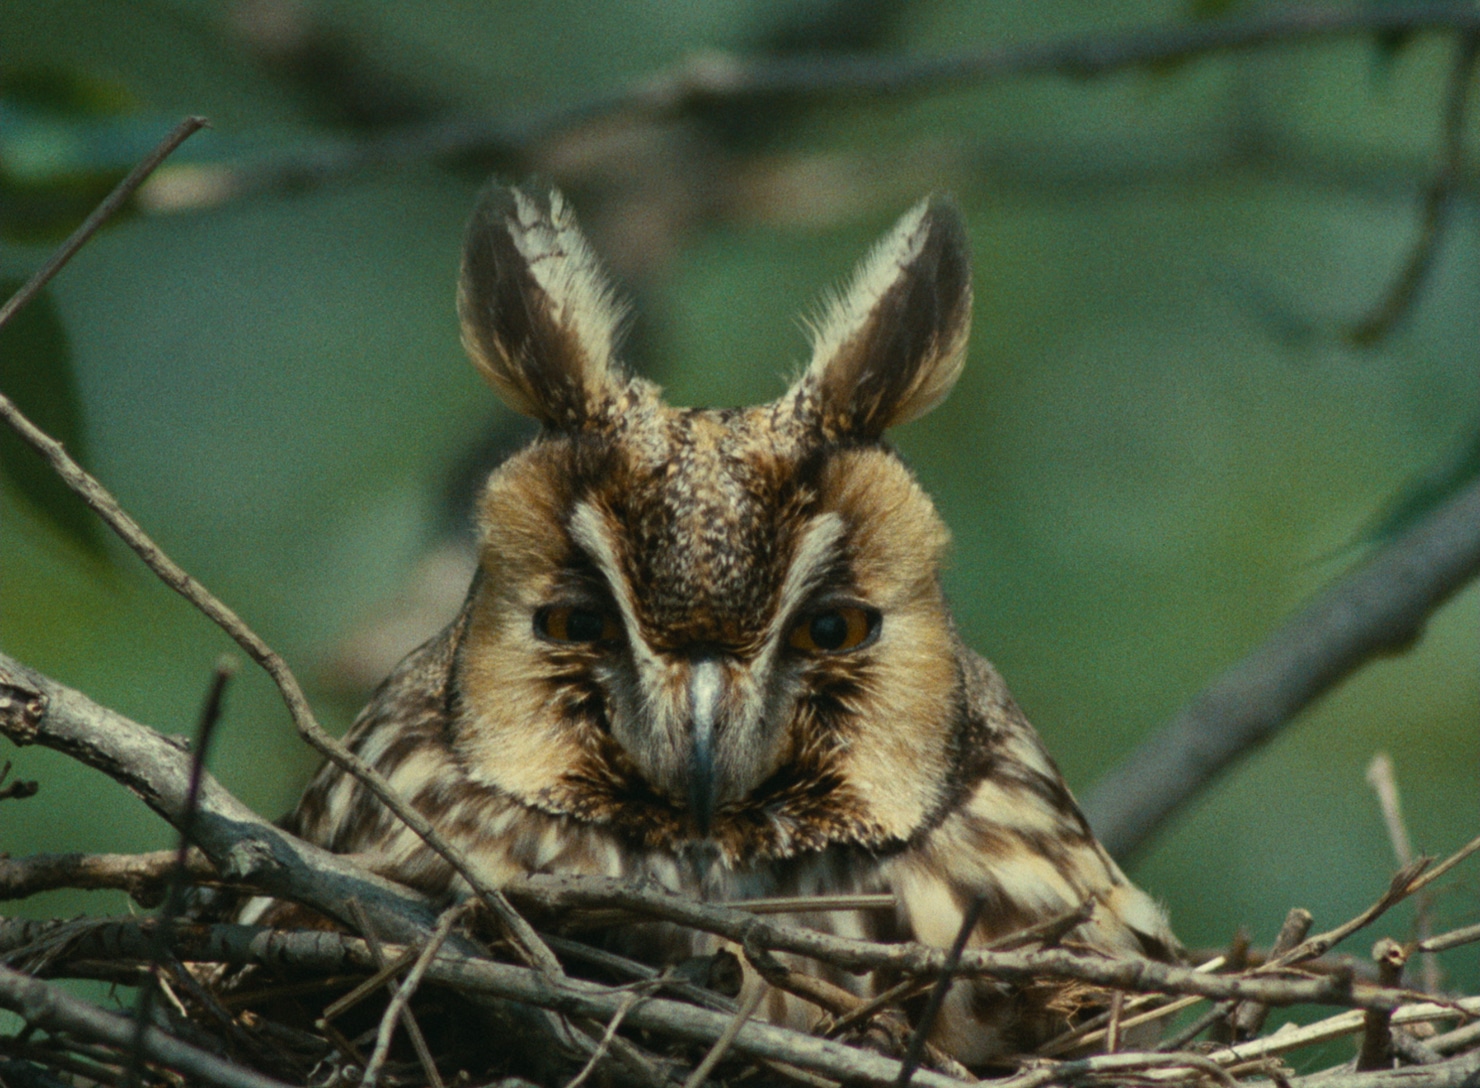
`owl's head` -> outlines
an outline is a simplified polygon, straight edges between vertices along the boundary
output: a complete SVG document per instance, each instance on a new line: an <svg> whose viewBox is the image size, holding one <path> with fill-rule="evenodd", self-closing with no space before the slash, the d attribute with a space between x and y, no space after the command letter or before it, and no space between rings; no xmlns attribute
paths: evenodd
<svg viewBox="0 0 1480 1088"><path fill-rule="evenodd" d="M940 807L962 708L960 655L937 577L948 535L931 502L883 438L886 429L927 413L947 395L962 367L972 305L969 260L960 218L950 203L931 198L907 213L815 323L812 362L781 398L757 407L712 410L670 407L652 383L624 372L613 355L622 312L561 195L499 189L486 196L467 233L459 295L464 342L478 368L507 404L544 425L540 437L493 472L480 502L481 560L457 661L456 745L472 776L546 811L610 826L656 846L708 839L736 856L783 855L840 841L876 848L906 839Z"/></svg>

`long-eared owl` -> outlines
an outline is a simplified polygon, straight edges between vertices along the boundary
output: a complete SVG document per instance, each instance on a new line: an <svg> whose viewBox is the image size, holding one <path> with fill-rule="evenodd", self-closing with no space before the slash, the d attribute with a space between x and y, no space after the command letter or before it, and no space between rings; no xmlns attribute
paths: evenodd
<svg viewBox="0 0 1480 1088"><path fill-rule="evenodd" d="M959 641L938 578L949 535L930 500L883 437L888 428L924 415L948 394L963 365L971 312L970 266L962 223L950 202L931 198L907 212L815 322L811 363L780 398L758 407L712 410L669 407L654 384L625 372L614 357L621 310L561 194L493 189L467 231L458 302L465 344L476 366L509 406L541 422L540 436L493 471L479 501L480 563L460 615L392 672L354 725L347 742L459 845L493 883L524 873L581 873L648 881L714 900L809 894L892 893L895 911L808 913L796 921L839 934L950 945L974 901L984 900L976 944L1097 900L1073 939L1116 954L1174 956L1177 945L1158 906L1125 878L1095 839L1051 759L993 668ZM351 777L328 765L311 782L291 822L298 833L335 851L371 855L382 872L438 895L462 890L448 867ZM950 991L932 1041L968 1065L1025 1049L1062 1024L1057 1006L974 982ZM702 937L670 930L671 939L640 954L678 959L712 950ZM774 1020L804 1024L808 1007L775 993L764 1009ZM875 982L844 975L832 981L865 993Z"/></svg>

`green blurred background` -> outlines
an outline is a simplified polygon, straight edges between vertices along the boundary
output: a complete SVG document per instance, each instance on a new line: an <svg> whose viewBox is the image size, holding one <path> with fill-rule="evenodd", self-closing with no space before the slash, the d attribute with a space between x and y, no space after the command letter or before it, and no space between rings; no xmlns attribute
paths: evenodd
<svg viewBox="0 0 1480 1088"><path fill-rule="evenodd" d="M950 189L967 212L978 276L974 333L967 372L946 406L895 436L956 534L948 587L967 641L997 662L1079 792L1374 544L1373 526L1428 473L1464 462L1480 422L1480 268L1473 166L1464 170L1429 277L1404 321L1376 347L1352 348L1342 334L1381 299L1409 253L1434 165L1455 43L1437 34L1396 39L1360 35L1086 79L1039 76L910 97L706 108L662 121L608 117L508 152L430 160L406 140L439 117L509 118L601 95L698 54L841 50L921 55L1279 10L1240 3L701 2L151 2L6 0L0 14L0 276L25 277L127 167L188 112L212 118L120 221L71 262L0 367L7 392L30 397L155 538L290 659L327 724L342 729L398 646L451 611L466 579L465 497L482 464L525 432L477 380L458 347L453 296L461 228L486 174L549 176L566 188L638 312L627 355L681 403L742 404L773 396L807 352L797 319L920 194ZM1289 907L1304 905L1324 928L1365 907L1395 866L1364 768L1378 749L1392 753L1414 843L1444 853L1474 836L1480 823L1480 593L1473 585L1439 612L1414 650L1369 667L1224 777L1129 865L1195 947L1223 945L1240 926L1266 945ZM0 491L0 648L164 732L189 733L225 638L55 497L16 481L28 471L12 450ZM171 842L165 825L113 782L49 752L8 749L17 776L41 781L39 797L0 804L0 851L141 850ZM234 792L269 816L287 810L314 765L264 676L241 670L211 767ZM382 139L374 162L314 179L265 169ZM45 895L14 909L45 915L123 909L121 896ZM1440 925L1477 920L1474 865L1434 904ZM1452 983L1480 984L1475 946L1445 956ZM1384 931L1412 935L1406 905Z"/></svg>

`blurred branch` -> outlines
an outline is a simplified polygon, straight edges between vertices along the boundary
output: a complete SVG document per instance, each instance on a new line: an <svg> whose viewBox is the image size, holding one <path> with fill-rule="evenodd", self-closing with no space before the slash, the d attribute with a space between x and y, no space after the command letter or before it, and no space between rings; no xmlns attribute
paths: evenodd
<svg viewBox="0 0 1480 1088"><path fill-rule="evenodd" d="M1480 52L1480 34L1471 32L1460 38L1444 106L1440 163L1424 197L1418 235L1408 258L1385 298L1347 332L1346 339L1355 346L1370 347L1381 342L1411 308L1419 290L1431 267L1442 236L1448 208L1459 182L1463 155L1463 141L1477 56Z"/></svg>
<svg viewBox="0 0 1480 1088"><path fill-rule="evenodd" d="M1429 616L1480 571L1480 483L1471 485L1317 598L1254 651L1196 697L1170 724L1143 740L1133 752L1094 786L1083 808L1109 851L1122 857L1144 844L1170 815L1231 763L1278 732L1306 707L1374 656L1403 650L1419 637Z"/></svg>
<svg viewBox="0 0 1480 1088"><path fill-rule="evenodd" d="M194 207L257 193L307 188L364 172L432 161L515 165L541 143L611 117L665 122L719 106L846 97L885 99L936 93L1036 75L1085 78L1138 68L1170 66L1208 56L1359 34L1386 35L1427 31L1480 34L1480 10L1463 3L1422 3L1398 6L1297 8L1186 25L1072 36L935 57L899 57L833 54L764 59L705 53L616 89L562 106L534 110L506 119L463 117L404 127L370 139L326 142L268 154L254 161L201 168L200 192Z"/></svg>

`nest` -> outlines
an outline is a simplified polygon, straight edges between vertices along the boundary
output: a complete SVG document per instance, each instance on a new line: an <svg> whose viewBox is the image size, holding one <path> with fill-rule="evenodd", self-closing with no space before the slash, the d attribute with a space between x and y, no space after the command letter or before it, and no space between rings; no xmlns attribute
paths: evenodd
<svg viewBox="0 0 1480 1088"><path fill-rule="evenodd" d="M1407 960L1480 941L1480 925L1404 945L1380 939L1370 961L1332 950L1480 849L1480 838L1440 865L1424 858L1402 869L1372 907L1335 929L1309 937L1310 913L1294 909L1271 949L1232 948L1193 967L1107 957L1069 939L1095 903L985 946L962 950L838 938L776 918L804 911L888 909L888 896L857 896L720 905L598 878L531 877L442 909L258 820L236 828L237 855L217 849L221 819L241 819L225 792L199 772L197 758L185 816L206 848L128 856L66 855L0 860L0 897L15 898L61 887L125 889L155 916L0 921L0 1003L21 1011L29 1026L0 1040L0 1083L11 1085L349 1085L617 1084L642 1086L887 1084L955 1088L983 1077L1004 1088L1078 1084L1310 1085L1331 1088L1470 1085L1480 1073L1480 997L1423 992L1403 985ZM32 721L30 739L70 751L132 785L163 810L192 759L178 745L98 707L90 720L73 694L0 658L0 728L16 738L18 721ZM1043 1046L988 1070L968 1071L927 1042L935 1008L954 978L993 979L1008 996L1052 986L1074 1026ZM655 920L712 934L729 949L661 971L600 948L601 932ZM276 928L196 920L247 892L285 896L341 921L333 928ZM86 1004L51 984L70 977L138 987L132 1010L120 1015ZM804 959L846 972L882 971L899 982L867 1001L791 966ZM787 991L816 1008L810 1033L766 1024L757 1007L769 990ZM1286 1062L1342 1036L1355 1040L1356 1058L1298 1078ZM1269 1011L1306 1005L1343 1007L1305 1026L1263 1030ZM742 959L765 980L739 1002Z"/></svg>

